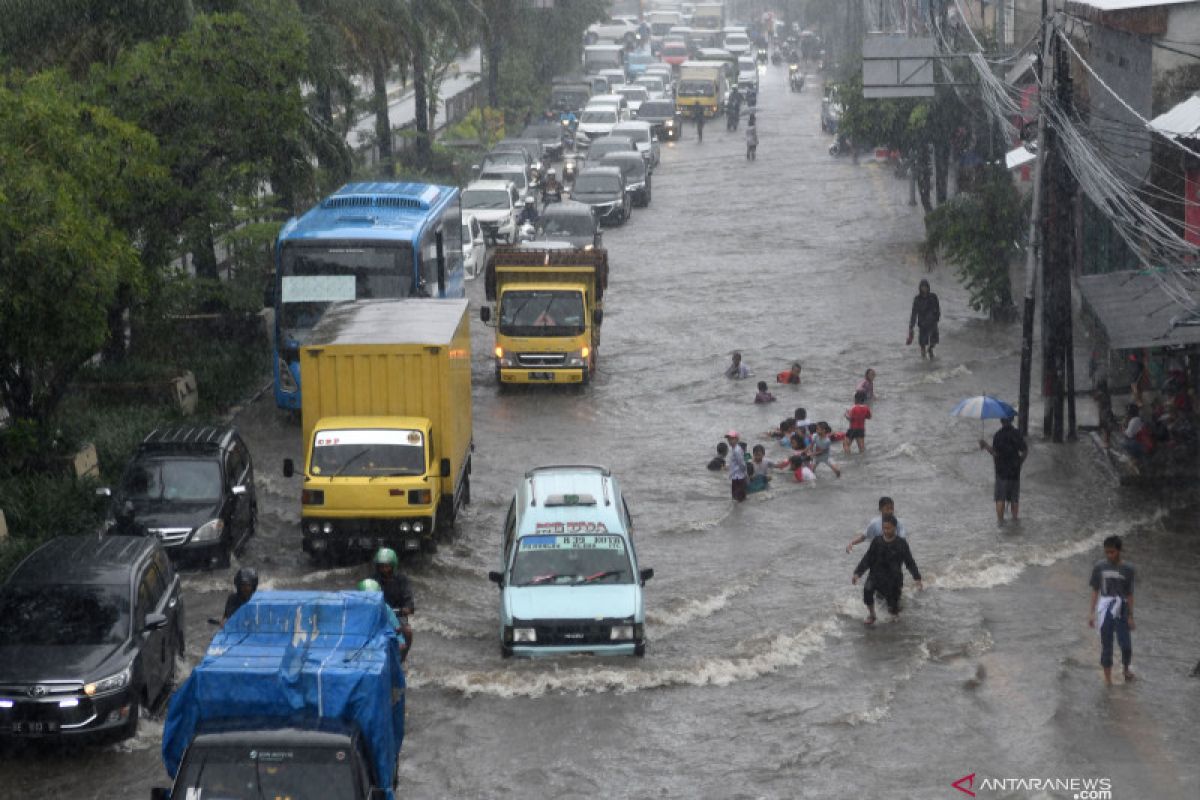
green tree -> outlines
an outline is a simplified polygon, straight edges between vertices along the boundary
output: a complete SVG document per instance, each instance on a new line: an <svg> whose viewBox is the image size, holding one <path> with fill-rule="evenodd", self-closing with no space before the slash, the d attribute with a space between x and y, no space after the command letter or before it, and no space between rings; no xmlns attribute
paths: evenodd
<svg viewBox="0 0 1200 800"><path fill-rule="evenodd" d="M1011 319L1014 311L1009 270L1010 261L1019 250L1028 223L1023 201L1004 166L992 165L972 189L958 194L926 216L927 250L932 253L942 248L955 265L960 278L970 293L970 304L976 311L986 311L994 319Z"/></svg>
<svg viewBox="0 0 1200 800"><path fill-rule="evenodd" d="M43 423L56 408L68 384L83 363L101 348L109 334L106 313L121 285L140 286L140 264L129 228L139 193L160 178L154 139L104 108L85 103L59 87L71 85L61 73L47 73L27 80L11 76L0 87L0 392L5 408L16 419Z"/></svg>
<svg viewBox="0 0 1200 800"><path fill-rule="evenodd" d="M234 207L270 183L294 207L314 193L307 141L312 119L306 112L299 85L305 72L306 37L292 3L281 0L250 0L257 13L197 15L191 28L179 36L141 44L118 59L111 69L93 69L90 96L154 134L173 182L170 190L158 198L155 208L167 229L179 231L201 277L217 277L216 236L235 224Z"/></svg>

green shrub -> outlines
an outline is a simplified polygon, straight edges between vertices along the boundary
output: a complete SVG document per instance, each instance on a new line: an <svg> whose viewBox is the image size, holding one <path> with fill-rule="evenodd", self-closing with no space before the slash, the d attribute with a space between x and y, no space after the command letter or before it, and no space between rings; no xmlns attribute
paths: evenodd
<svg viewBox="0 0 1200 800"><path fill-rule="evenodd" d="M103 522L107 500L94 494L95 481L36 474L18 474L0 479L0 509L4 510L10 538L0 545L0 580L6 577L19 560L45 541L57 536L95 533Z"/></svg>

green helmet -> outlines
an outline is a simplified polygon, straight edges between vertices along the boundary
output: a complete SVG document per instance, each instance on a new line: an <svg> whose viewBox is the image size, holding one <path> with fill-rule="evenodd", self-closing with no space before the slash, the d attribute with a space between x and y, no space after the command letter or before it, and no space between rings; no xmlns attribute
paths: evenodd
<svg viewBox="0 0 1200 800"><path fill-rule="evenodd" d="M360 591L376 591L374 592L382 591L380 584L374 579L367 578L362 580L358 583L357 588Z"/></svg>
<svg viewBox="0 0 1200 800"><path fill-rule="evenodd" d="M398 557L396 553L393 549L384 547L379 549L375 554L374 561L375 565L388 564L394 567L398 567Z"/></svg>

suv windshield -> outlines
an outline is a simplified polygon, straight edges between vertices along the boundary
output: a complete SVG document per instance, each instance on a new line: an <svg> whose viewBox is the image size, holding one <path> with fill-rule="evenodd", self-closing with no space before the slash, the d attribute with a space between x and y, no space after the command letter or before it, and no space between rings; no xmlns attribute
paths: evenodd
<svg viewBox="0 0 1200 800"><path fill-rule="evenodd" d="M616 535L531 535L520 538L511 573L511 583L516 586L594 583L624 584L633 583L633 576L623 538Z"/></svg>
<svg viewBox="0 0 1200 800"><path fill-rule="evenodd" d="M511 198L507 191L501 190L467 189L463 192L461 202L463 208L482 210L508 210L511 205Z"/></svg>
<svg viewBox="0 0 1200 800"><path fill-rule="evenodd" d="M207 747L189 753L178 786L186 787L186 796L218 800L256 800L260 798L291 798L295 800L357 800L362 796L357 788L352 760L346 758L346 750L309 747L268 747L237 746Z"/></svg>
<svg viewBox="0 0 1200 800"><path fill-rule="evenodd" d="M502 334L516 336L576 336L585 331L583 299L579 292L565 291L552 291L516 290L505 293L501 299L499 329Z"/></svg>
<svg viewBox="0 0 1200 800"><path fill-rule="evenodd" d="M615 194L620 192L622 187L620 180L617 176L610 175L580 174L577 178L573 190L573 194Z"/></svg>
<svg viewBox="0 0 1200 800"><path fill-rule="evenodd" d="M482 170L486 170L489 166L504 165L517 165L524 168L526 164L526 154L522 152L505 151L507 152L491 153L486 155L481 166Z"/></svg>
<svg viewBox="0 0 1200 800"><path fill-rule="evenodd" d="M128 587L116 585L34 585L15 583L0 590L0 646L62 646L116 644L125 641L129 633L130 608Z"/></svg>
<svg viewBox="0 0 1200 800"><path fill-rule="evenodd" d="M310 468L311 474L327 477L348 477L415 476L425 474L425 453L421 431L391 429L369 430L338 429L334 430L319 430L315 433Z"/></svg>
<svg viewBox="0 0 1200 800"><path fill-rule="evenodd" d="M652 117L673 117L675 109L673 102L668 101L648 101L641 106L639 110L639 118Z"/></svg>
<svg viewBox="0 0 1200 800"><path fill-rule="evenodd" d="M542 217L541 226L542 232L547 235L584 236L590 236L594 235L595 225L594 220L590 214L547 214Z"/></svg>
<svg viewBox="0 0 1200 800"><path fill-rule="evenodd" d="M219 464L215 459L176 459L154 458L136 461L130 468L123 481L122 492L125 498L137 502L202 502L215 503L222 495L222 482Z"/></svg>

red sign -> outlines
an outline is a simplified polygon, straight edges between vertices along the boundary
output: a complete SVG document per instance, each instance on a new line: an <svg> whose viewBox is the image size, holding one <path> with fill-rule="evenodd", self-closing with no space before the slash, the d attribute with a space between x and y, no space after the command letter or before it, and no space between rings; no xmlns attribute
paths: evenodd
<svg viewBox="0 0 1200 800"><path fill-rule="evenodd" d="M1200 169L1191 169L1186 172L1185 195L1185 231L1184 236L1186 241L1192 244L1200 245Z"/></svg>

